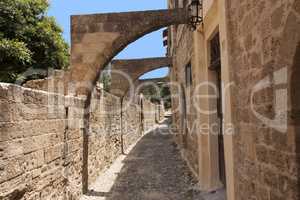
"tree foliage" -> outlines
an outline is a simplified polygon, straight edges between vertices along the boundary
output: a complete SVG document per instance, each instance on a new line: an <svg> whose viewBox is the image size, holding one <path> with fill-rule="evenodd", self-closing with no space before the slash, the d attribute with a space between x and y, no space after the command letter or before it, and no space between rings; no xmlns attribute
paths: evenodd
<svg viewBox="0 0 300 200"><path fill-rule="evenodd" d="M151 100L151 102L159 104L163 100L165 108L167 109L171 108L171 94L169 85L165 83L158 83L154 85L152 84L143 87L143 88L141 92L146 98Z"/></svg>
<svg viewBox="0 0 300 200"><path fill-rule="evenodd" d="M110 91L111 87L111 64L110 64L106 66L103 70L101 74L99 79L99 83L102 84L104 90L108 92Z"/></svg>
<svg viewBox="0 0 300 200"><path fill-rule="evenodd" d="M103 84L103 89L108 92L110 91L111 83L111 76L108 71L103 71L103 72L100 77L100 83Z"/></svg>
<svg viewBox="0 0 300 200"><path fill-rule="evenodd" d="M62 69L67 67L69 63L69 49L68 44L62 39L62 29L58 26L53 17L46 16L46 13L49 6L47 0L0 0L0 81L7 82L15 82L24 72L30 68L37 69L46 69L50 68L57 69Z"/></svg>

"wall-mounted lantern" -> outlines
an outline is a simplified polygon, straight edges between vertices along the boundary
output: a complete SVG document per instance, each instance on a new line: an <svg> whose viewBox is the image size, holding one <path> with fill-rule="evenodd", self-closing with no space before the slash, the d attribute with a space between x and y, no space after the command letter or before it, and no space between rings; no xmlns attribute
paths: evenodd
<svg viewBox="0 0 300 200"><path fill-rule="evenodd" d="M188 8L190 12L190 25L192 30L196 30L197 25L201 24L201 23L203 20L203 5L202 0L191 0L191 2L188 7Z"/></svg>
<svg viewBox="0 0 300 200"><path fill-rule="evenodd" d="M164 47L168 45L168 29L165 29L163 32L163 45Z"/></svg>

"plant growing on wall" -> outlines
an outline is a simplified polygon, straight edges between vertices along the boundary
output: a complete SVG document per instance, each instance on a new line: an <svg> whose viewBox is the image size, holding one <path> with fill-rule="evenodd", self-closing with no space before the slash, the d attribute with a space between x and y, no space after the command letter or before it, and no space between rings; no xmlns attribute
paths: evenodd
<svg viewBox="0 0 300 200"><path fill-rule="evenodd" d="M22 73L23 73L30 68L37 69L43 69L47 70L48 68L57 69L65 69L69 64L69 49L68 45L64 40L62 36L62 29L58 26L53 17L45 16L49 5L47 0L1 0L0 3L0 82L14 82L21 79L24 81L29 79L42 78L38 76L22 77Z"/></svg>

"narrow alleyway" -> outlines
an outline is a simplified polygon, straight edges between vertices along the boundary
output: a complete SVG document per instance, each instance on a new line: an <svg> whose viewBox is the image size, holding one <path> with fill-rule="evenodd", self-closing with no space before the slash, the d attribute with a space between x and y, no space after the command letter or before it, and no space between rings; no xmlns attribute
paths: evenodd
<svg viewBox="0 0 300 200"><path fill-rule="evenodd" d="M225 194L222 190L213 194L202 194L197 188L197 182L193 177L184 161L182 159L171 134L168 134L168 120L167 120L155 130L145 135L135 144L130 148L127 155L121 156L116 160L110 168L106 170L90 188L89 194L82 197L82 200L168 200L222 200L221 196Z"/></svg>

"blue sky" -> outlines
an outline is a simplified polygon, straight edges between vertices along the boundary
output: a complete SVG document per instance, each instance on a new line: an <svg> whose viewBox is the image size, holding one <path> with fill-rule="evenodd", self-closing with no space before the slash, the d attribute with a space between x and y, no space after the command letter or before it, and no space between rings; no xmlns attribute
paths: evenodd
<svg viewBox="0 0 300 200"><path fill-rule="evenodd" d="M70 15L98 13L117 12L135 11L146 10L167 9L167 0L118 0L114 1L110 0L50 0L50 8L48 12L48 16L54 16L59 24L61 25L64 31L64 37L70 44ZM162 44L162 30L160 30L147 35L135 42L131 44L124 50L117 55L116 58L121 59L143 58L152 57L156 57L165 56L166 51ZM162 68L149 73L140 78L152 78L165 76L168 72L167 68Z"/></svg>

